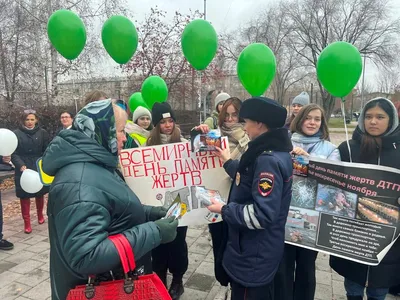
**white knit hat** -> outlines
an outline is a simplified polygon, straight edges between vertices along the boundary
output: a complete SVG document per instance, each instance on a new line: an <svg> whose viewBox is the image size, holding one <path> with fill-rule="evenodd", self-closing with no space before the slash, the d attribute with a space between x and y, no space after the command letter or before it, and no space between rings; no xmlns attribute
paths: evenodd
<svg viewBox="0 0 400 300"><path fill-rule="evenodd" d="M221 93L220 93L216 96L215 101L215 107L217 108L219 103L227 100L232 97L228 94L223 92Z"/></svg>
<svg viewBox="0 0 400 300"><path fill-rule="evenodd" d="M132 117L132 120L135 124L140 117L144 116L148 116L150 119L150 123L152 119L151 112L149 110L144 107L140 106L138 106L135 110Z"/></svg>

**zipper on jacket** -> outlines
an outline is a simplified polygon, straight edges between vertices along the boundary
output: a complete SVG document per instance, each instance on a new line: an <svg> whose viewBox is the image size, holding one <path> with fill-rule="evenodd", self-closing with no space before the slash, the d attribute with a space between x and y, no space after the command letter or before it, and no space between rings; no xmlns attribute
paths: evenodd
<svg viewBox="0 0 400 300"><path fill-rule="evenodd" d="M395 148L397 151L396 143L393 143L394 150Z"/></svg>
<svg viewBox="0 0 400 300"><path fill-rule="evenodd" d="M369 267L368 265L367 270L366 285L364 286L368 287L369 280L370 266Z"/></svg>

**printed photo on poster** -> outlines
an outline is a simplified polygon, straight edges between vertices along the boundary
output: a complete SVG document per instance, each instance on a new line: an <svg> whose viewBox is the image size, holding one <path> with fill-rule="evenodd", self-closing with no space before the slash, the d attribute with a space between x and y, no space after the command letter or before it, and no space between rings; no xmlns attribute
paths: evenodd
<svg viewBox="0 0 400 300"><path fill-rule="evenodd" d="M303 156L296 156L296 155L292 157L293 167L293 175L307 177L308 175L308 167L309 161L307 157Z"/></svg>
<svg viewBox="0 0 400 300"><path fill-rule="evenodd" d="M364 197L359 199L357 209L357 219L375 222L379 223L384 224L396 225L398 221L399 217L399 211L398 207L393 206L379 201L375 201L369 198Z"/></svg>
<svg viewBox="0 0 400 300"><path fill-rule="evenodd" d="M319 213L313 210L304 209L296 207L291 206L289 210L285 231L285 240L294 243L299 244L310 247L315 247L316 238L318 222L319 218Z"/></svg>
<svg viewBox="0 0 400 300"><path fill-rule="evenodd" d="M323 212L343 216L353 218L355 218L356 207L357 203L357 194L351 193L338 188L332 187L333 186L319 184L318 187L315 210Z"/></svg>
<svg viewBox="0 0 400 300"><path fill-rule="evenodd" d="M316 180L305 177L297 176L293 176L292 192L292 196L291 205L293 206L310 209L315 209L315 202L317 191L317 185L318 185Z"/></svg>

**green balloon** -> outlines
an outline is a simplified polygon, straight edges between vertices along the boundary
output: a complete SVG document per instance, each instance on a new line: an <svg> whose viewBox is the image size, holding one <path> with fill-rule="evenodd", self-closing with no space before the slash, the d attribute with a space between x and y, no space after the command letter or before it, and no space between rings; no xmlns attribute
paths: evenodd
<svg viewBox="0 0 400 300"><path fill-rule="evenodd" d="M218 45L218 40L216 32L212 25L208 22L202 19L198 19L189 23L185 28L182 34L181 41L182 50L185 57L193 67L197 70L204 70L208 66L215 56L217 51Z"/></svg>
<svg viewBox="0 0 400 300"><path fill-rule="evenodd" d="M105 48L108 53L113 59L116 63L123 64L128 63L136 51L138 44L138 35L135 27L133 23L127 18L123 16L112 16L107 20L103 26L102 31L102 41Z"/></svg>
<svg viewBox="0 0 400 300"><path fill-rule="evenodd" d="M260 96L265 92L272 82L275 76L276 70L276 62L274 54L270 48L264 44L260 43L254 43L247 46L241 53L238 59L237 68L238 77L246 90L253 96Z"/></svg>
<svg viewBox="0 0 400 300"><path fill-rule="evenodd" d="M79 16L72 12L68 10L58 10L51 15L48 21L47 27L47 31L49 39L51 43L58 52L65 58L71 60L77 58L84 48L86 43L86 31L85 26Z"/></svg>
<svg viewBox="0 0 400 300"><path fill-rule="evenodd" d="M142 93L138 92L137 92L133 94L132 94L129 100L128 104L131 112L133 113L136 109L136 108L140 106L144 107L148 109L148 107L146 103L143 99L142 97Z"/></svg>
<svg viewBox="0 0 400 300"><path fill-rule="evenodd" d="M350 43L339 41L341 42L335 42L327 46L321 53L318 59L317 66L317 76L324 88L332 95L336 97L344 97L348 95L356 85L362 73L362 58L357 48Z"/></svg>
<svg viewBox="0 0 400 300"><path fill-rule="evenodd" d="M145 102L151 110L155 102L163 102L167 100L168 94L168 90L167 86L165 82L161 77L157 76L149 76L143 83L141 88L142 96Z"/></svg>

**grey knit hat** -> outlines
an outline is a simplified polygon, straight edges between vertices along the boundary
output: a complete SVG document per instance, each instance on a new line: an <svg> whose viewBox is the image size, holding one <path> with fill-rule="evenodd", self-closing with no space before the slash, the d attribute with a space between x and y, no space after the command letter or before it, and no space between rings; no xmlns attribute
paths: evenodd
<svg viewBox="0 0 400 300"><path fill-rule="evenodd" d="M396 130L399 125L399 120L397 110L393 102L388 99L380 97L368 101L362 110L358 120L358 127L359 127L361 131L365 133L364 119L365 119L366 108L370 103L380 101L384 101L388 102L392 109L392 111L390 117L393 120L392 125L384 135L386 136L389 135Z"/></svg>
<svg viewBox="0 0 400 300"><path fill-rule="evenodd" d="M228 94L223 92L221 93L220 93L216 96L215 101L215 107L217 108L220 103L227 100L232 97Z"/></svg>
<svg viewBox="0 0 400 300"><path fill-rule="evenodd" d="M293 99L292 104L292 105L297 104L303 106L310 104L309 96L307 92L302 92L302 93L298 95Z"/></svg>

